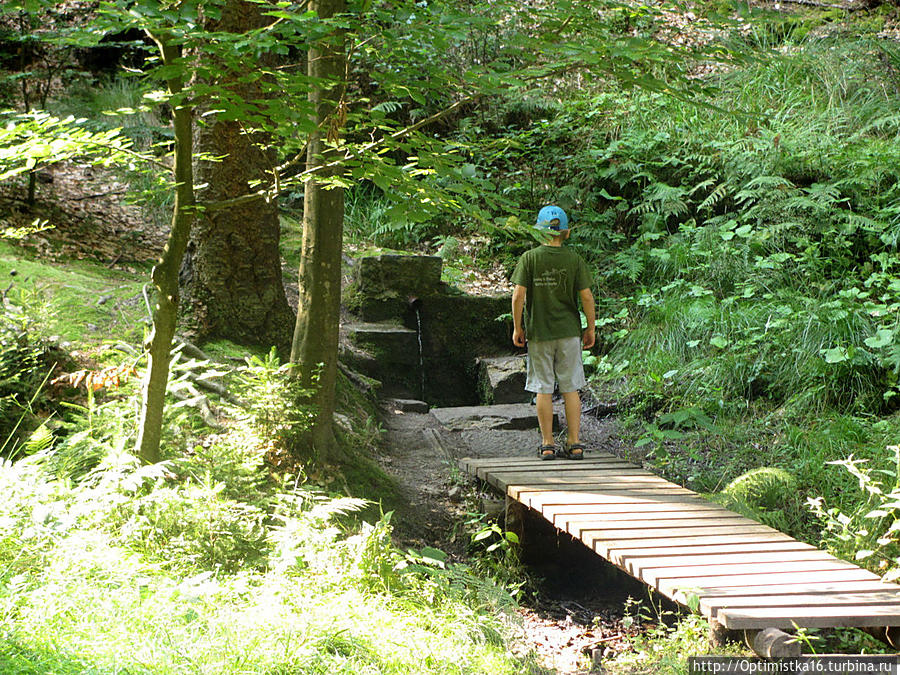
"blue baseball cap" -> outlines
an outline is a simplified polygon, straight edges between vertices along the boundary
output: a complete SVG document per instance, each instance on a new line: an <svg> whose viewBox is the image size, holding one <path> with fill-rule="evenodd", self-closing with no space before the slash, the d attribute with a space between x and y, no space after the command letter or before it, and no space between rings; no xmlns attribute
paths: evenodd
<svg viewBox="0 0 900 675"><path fill-rule="evenodd" d="M544 207L538 212L537 221L534 227L538 229L556 231L565 231L569 229L567 216L563 209L554 205L549 205Z"/></svg>

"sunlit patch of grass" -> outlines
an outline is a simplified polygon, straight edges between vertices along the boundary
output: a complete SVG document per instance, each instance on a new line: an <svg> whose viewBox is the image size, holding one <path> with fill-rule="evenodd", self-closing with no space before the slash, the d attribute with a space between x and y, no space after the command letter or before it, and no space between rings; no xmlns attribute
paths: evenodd
<svg viewBox="0 0 900 675"><path fill-rule="evenodd" d="M168 447L167 462L144 467L129 453L125 429L134 402L123 399L92 407L70 418L50 446L14 462L0 462L0 631L0 670L6 672L202 674L293 673L538 673L532 657L514 657L507 644L517 633L513 602L506 591L437 551L401 552L391 544L390 516L362 519L364 500L331 496L305 483L305 476L272 474L265 458L270 426L259 423L260 412L236 411L227 429L183 447ZM248 368L242 396L256 406L269 406L271 397L255 390L266 378ZM355 417L364 415L363 406L346 408ZM169 410L168 421L177 425L178 410Z"/></svg>
<svg viewBox="0 0 900 675"><path fill-rule="evenodd" d="M134 275L85 261L73 261L49 264L36 259L10 244L0 241L0 283L6 291L7 302L26 307L34 323L32 327L39 336L59 336L61 340L79 343L96 343L113 335L127 342L138 342L143 335L147 311L141 288L150 279L136 279Z"/></svg>

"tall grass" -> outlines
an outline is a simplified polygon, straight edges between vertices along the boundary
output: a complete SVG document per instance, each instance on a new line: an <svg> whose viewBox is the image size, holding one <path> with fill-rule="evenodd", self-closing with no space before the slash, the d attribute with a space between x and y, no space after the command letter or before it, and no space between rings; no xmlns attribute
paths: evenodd
<svg viewBox="0 0 900 675"><path fill-rule="evenodd" d="M539 672L532 659L512 657L507 644L516 634L512 599L504 590L435 550L401 552L391 545L390 515L367 522L349 517L367 505L363 500L331 495L306 483L303 475L272 474L266 456L274 449L272 432L293 412L276 402L274 381L284 376L276 364L256 359L232 375L243 382L240 395L261 408L229 408L228 430L169 445L167 462L143 467L129 452L128 429L135 403L131 396L109 396L102 402L93 399L51 436L29 446L33 454L0 464L0 667L3 673L306 673L506 673ZM184 412L171 408L168 423L185 428Z"/></svg>

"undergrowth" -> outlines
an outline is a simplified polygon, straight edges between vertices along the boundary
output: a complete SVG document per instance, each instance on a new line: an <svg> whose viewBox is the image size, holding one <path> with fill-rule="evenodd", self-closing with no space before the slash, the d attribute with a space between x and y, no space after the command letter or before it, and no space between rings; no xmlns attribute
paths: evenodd
<svg viewBox="0 0 900 675"><path fill-rule="evenodd" d="M367 500L342 494L344 485L363 483L347 474L336 481L294 462L275 467L292 432L310 422L304 412L283 404L291 386L275 356L248 358L244 366L230 367L178 357L174 359L169 392L189 391L190 373L226 383L235 392L231 400L198 396L173 398L166 411L165 461L142 467L132 452L137 395L133 383L84 391L85 378L70 382L83 393L29 436L11 457L0 462L0 671L14 673L377 673L541 673L531 657L514 657L506 645L518 633L511 595L492 581L434 549L398 551L390 541L392 513L372 508ZM378 431L363 423L372 413L364 395L347 393L343 381L339 405L346 420L346 440L357 449L377 441ZM380 480L372 466L365 470L369 485ZM207 425L210 405L216 410L216 429Z"/></svg>

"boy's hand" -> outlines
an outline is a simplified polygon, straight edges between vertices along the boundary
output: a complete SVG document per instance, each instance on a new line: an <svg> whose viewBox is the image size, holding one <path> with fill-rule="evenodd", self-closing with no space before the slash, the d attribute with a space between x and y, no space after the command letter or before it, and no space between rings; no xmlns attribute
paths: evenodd
<svg viewBox="0 0 900 675"><path fill-rule="evenodd" d="M583 333L582 339L583 349L589 349L593 347L595 343L595 331L594 327L587 327Z"/></svg>
<svg viewBox="0 0 900 675"><path fill-rule="evenodd" d="M520 347L525 347L526 343L524 330L520 329L514 329L512 339L515 346Z"/></svg>

